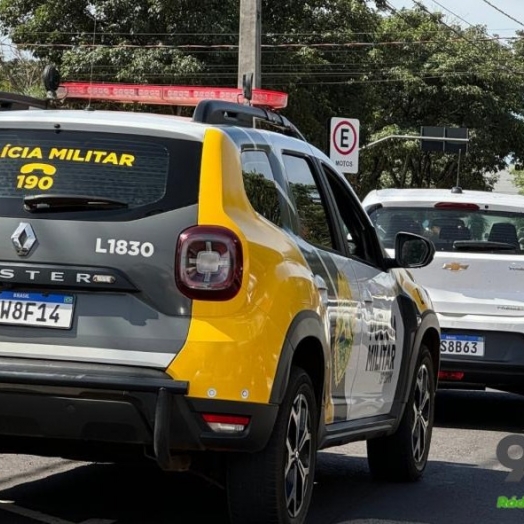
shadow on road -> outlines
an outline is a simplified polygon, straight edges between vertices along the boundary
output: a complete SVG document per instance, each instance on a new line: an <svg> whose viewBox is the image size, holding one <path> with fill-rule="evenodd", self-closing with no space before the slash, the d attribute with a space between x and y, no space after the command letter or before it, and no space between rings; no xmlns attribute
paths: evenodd
<svg viewBox="0 0 524 524"><path fill-rule="evenodd" d="M121 524L150 524L201 523L228 524L225 494L222 490L200 478L190 475L165 473L154 467L130 468L109 464L91 464L63 473L53 475L44 479L25 484L0 492L0 500L12 500L16 505L57 517L73 523L80 523L91 519L114 520Z"/></svg>
<svg viewBox="0 0 524 524"><path fill-rule="evenodd" d="M317 484L314 492L312 509L306 524L374 524L385 523L420 524L521 524L524 520L524 510L496 509L498 496L516 496L520 498L523 494L520 484L509 484L505 482L507 472L479 468L468 464L439 461L430 461L424 476L420 481L413 484L393 483L376 483L372 481L367 470L366 459L343 456L322 451L317 476Z"/></svg>
<svg viewBox="0 0 524 524"><path fill-rule="evenodd" d="M440 391L437 396L436 423L433 445L440 447L438 458L443 460L430 460L423 480L414 484L375 483L370 477L366 459L362 457L362 443L320 452L312 505L307 524L372 524L391 523L414 524L523 524L524 509L496 509L498 496L524 496L524 483L506 483L507 472L494 469L485 462L480 468L472 462L485 460L467 452L475 447L495 446L496 434L490 436L481 430L515 432L524 427L524 397L494 392ZM108 464L88 464L69 471L0 491L0 499L77 524L95 518L120 524L228 524L226 497L222 490L200 478L182 474L165 474L155 467L134 469ZM0 506L0 522L10 523L15 521L6 520Z"/></svg>
<svg viewBox="0 0 524 524"><path fill-rule="evenodd" d="M524 396L492 391L472 391L450 390L441 390L437 392L436 401L435 426L496 431L519 432L524 431Z"/></svg>
<svg viewBox="0 0 524 524"><path fill-rule="evenodd" d="M399 522L406 524L466 524L471 523L492 524L522 524L522 510L496 509L497 496L523 495L504 482L506 472L482 469L466 464L437 461L430 462L424 478L415 484L376 483L371 480L365 459L323 451L319 455L318 469L312 505L306 524L372 524ZM130 471L111 465L88 465L21 486L0 492L1 500L12 500L17 505L58 517L72 523L80 523L90 519L114 520L119 524L228 524L224 492L200 479L179 475L164 475L154 470Z"/></svg>

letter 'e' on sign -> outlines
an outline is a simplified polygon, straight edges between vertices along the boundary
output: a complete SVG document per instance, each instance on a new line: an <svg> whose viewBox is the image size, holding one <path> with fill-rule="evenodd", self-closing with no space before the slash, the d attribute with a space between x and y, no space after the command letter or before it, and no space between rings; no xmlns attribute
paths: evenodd
<svg viewBox="0 0 524 524"><path fill-rule="evenodd" d="M330 125L330 157L342 173L358 173L359 139L359 119L341 118L331 118Z"/></svg>

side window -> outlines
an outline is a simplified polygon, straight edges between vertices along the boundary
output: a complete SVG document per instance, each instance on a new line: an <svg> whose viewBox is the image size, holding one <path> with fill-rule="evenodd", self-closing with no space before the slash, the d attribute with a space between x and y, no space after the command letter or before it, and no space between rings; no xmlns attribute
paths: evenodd
<svg viewBox="0 0 524 524"><path fill-rule="evenodd" d="M300 228L299 233L308 242L325 248L332 249L335 247L330 229L328 215L325 208L323 195L314 178L312 170L308 161L304 158L288 154L284 154L283 159L292 195L294 199L298 215Z"/></svg>
<svg viewBox="0 0 524 524"><path fill-rule="evenodd" d="M257 212L276 225L282 228L282 214L279 201L278 190L267 154L261 150L247 150L242 152L241 158L245 190L250 203Z"/></svg>
<svg viewBox="0 0 524 524"><path fill-rule="evenodd" d="M335 200L335 205L342 220L344 236L348 244L350 254L365 261L372 262L377 247L372 244L377 241L375 232L371 227L367 228L362 218L359 214L363 215L365 213L360 204L356 196L351 194L350 190L338 174L324 164L322 164L323 169L329 184Z"/></svg>

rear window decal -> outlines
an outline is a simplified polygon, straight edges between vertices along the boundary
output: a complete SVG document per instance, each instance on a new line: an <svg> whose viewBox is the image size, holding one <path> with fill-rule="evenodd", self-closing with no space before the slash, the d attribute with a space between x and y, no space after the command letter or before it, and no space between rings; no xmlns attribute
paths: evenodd
<svg viewBox="0 0 524 524"><path fill-rule="evenodd" d="M17 189L34 189L38 187L38 189L46 191L52 187L54 182L53 176L56 172L56 168L52 165L40 163L30 163L21 166L20 173L17 177Z"/></svg>
<svg viewBox="0 0 524 524"><path fill-rule="evenodd" d="M132 167L135 160L135 156L129 153L101 150L96 150L90 149L86 150L71 148L61 148L53 147L48 151L39 147L18 146L7 144L1 149L0 158L23 159L28 158L47 159L51 160L55 159L71 161L101 163Z"/></svg>

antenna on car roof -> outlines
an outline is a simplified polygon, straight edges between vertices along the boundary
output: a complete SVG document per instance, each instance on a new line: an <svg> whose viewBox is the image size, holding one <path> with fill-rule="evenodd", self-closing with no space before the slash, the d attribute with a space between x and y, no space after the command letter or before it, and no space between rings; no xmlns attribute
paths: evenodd
<svg viewBox="0 0 524 524"><path fill-rule="evenodd" d="M460 167L461 155L461 151L459 148L458 154L457 173L456 184L451 190L452 193L462 193L462 189L460 186L460 181L459 183L460 175Z"/></svg>

